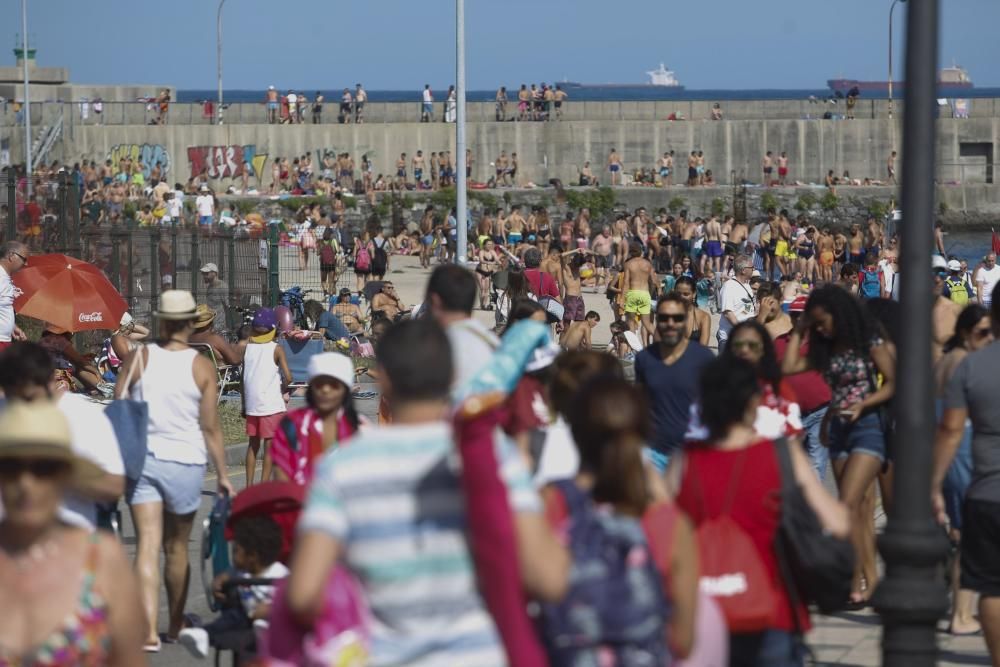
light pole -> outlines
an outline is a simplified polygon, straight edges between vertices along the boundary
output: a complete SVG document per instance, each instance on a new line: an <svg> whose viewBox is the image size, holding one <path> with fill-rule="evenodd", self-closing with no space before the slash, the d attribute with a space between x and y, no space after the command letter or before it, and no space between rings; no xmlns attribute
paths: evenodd
<svg viewBox="0 0 1000 667"><path fill-rule="evenodd" d="M32 193L32 156L31 133L31 117L30 96L28 63L27 0L22 0L22 30L23 34L22 45L22 58L24 86L24 102L25 138L26 178L26 194L29 198Z"/></svg>
<svg viewBox="0 0 1000 667"><path fill-rule="evenodd" d="M456 45L457 49L456 94L457 107L456 128L456 151L457 185L456 212L457 230L456 261L464 264L467 259L467 208L466 143L466 108L465 53L465 31L464 0L456 0Z"/></svg>
<svg viewBox="0 0 1000 667"><path fill-rule="evenodd" d="M898 2L906 2L906 0L893 0L890 7L888 30L888 115L889 119L893 119L893 25L893 14L895 7Z"/></svg>
<svg viewBox="0 0 1000 667"><path fill-rule="evenodd" d="M217 77L218 95L216 111L217 124L223 124L223 101L222 64L222 11L225 0L220 0L218 7L217 18Z"/></svg>
<svg viewBox="0 0 1000 667"><path fill-rule="evenodd" d="M884 534L878 540L879 549L886 562L886 575L875 591L873 603L883 622L882 653L885 667L931 667L937 663L936 625L947 609L947 591L939 569L949 547L946 538L932 517L930 491L934 426L932 356L932 281L927 259L932 253L939 4L938 0L912 0L907 15L903 152L907 161L902 170L902 233L900 273L906 277L900 286L901 321L894 409L896 426L891 445L898 454L895 458L894 497Z"/></svg>

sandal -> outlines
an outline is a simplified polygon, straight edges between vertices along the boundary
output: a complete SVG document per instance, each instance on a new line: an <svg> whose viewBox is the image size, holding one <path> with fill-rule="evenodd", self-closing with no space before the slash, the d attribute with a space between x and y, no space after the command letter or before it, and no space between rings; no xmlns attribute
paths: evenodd
<svg viewBox="0 0 1000 667"><path fill-rule="evenodd" d="M162 647L162 643L159 639L154 643L145 643L142 648L144 653L159 653Z"/></svg>

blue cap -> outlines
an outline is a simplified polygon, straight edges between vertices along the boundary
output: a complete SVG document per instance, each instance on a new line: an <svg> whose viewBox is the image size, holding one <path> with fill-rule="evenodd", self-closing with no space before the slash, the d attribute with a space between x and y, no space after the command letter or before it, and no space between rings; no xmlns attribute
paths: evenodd
<svg viewBox="0 0 1000 667"><path fill-rule="evenodd" d="M264 330L271 330L277 328L277 318L273 309L267 308L260 308L254 315L252 322L252 327Z"/></svg>

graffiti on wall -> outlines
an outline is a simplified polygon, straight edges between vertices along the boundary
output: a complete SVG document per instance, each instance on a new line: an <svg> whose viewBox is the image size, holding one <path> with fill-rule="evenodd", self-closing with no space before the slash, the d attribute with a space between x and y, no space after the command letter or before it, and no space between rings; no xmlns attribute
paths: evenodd
<svg viewBox="0 0 1000 667"><path fill-rule="evenodd" d="M141 164L144 177L148 179L153 168L159 163L164 177L170 172L171 163L169 153L162 144L120 144L113 146L106 158L112 161L113 169L117 171L120 161L130 159L135 163Z"/></svg>
<svg viewBox="0 0 1000 667"><path fill-rule="evenodd" d="M257 180L261 182L264 167L267 161L268 153L258 153L256 145L191 146L187 150L192 175L197 175L206 170L210 179L230 178L239 174L243 164L249 163Z"/></svg>

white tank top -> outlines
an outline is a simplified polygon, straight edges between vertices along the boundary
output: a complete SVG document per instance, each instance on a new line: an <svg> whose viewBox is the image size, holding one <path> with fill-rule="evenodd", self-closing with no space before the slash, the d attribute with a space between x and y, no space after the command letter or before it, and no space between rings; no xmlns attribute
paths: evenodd
<svg viewBox="0 0 1000 667"><path fill-rule="evenodd" d="M176 351L164 349L157 344L144 346L148 351L148 362L139 379L132 388L130 397L146 401L149 409L148 452L160 460L196 465L206 464L206 447L200 421L201 393L195 382L193 368L197 352L194 348Z"/></svg>
<svg viewBox="0 0 1000 667"><path fill-rule="evenodd" d="M273 342L266 343L251 343L247 345L244 358L243 385L246 415L265 416L286 412L286 406L282 396L280 370L274 360L277 343Z"/></svg>

